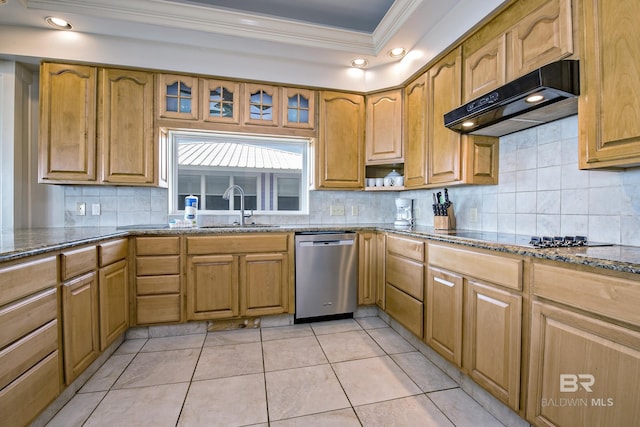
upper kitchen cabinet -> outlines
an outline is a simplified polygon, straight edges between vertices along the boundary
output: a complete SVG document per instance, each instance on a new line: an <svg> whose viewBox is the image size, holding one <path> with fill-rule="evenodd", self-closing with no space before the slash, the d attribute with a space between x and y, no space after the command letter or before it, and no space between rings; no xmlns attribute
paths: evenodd
<svg viewBox="0 0 640 427"><path fill-rule="evenodd" d="M579 152L580 168L631 167L640 166L640 82L638 78L640 74L640 26L638 22L638 3L634 0L620 0L616 1L590 0L582 3L581 87L581 95L579 99Z"/></svg>
<svg viewBox="0 0 640 427"><path fill-rule="evenodd" d="M199 116L198 111L199 102L198 77L167 74L157 74L158 103L158 115L162 118L189 120L198 120Z"/></svg>
<svg viewBox="0 0 640 427"><path fill-rule="evenodd" d="M99 68L81 65L43 63L41 68L39 174L39 183L66 184L159 185L164 187L166 172L159 170L167 165L160 160L166 157L155 140L153 112L154 104L154 74L140 71Z"/></svg>
<svg viewBox="0 0 640 427"><path fill-rule="evenodd" d="M365 123L365 106L364 97L360 95L329 91L321 91L320 96L319 121L319 135L315 152L315 187L322 189L364 189L364 145Z"/></svg>
<svg viewBox="0 0 640 427"><path fill-rule="evenodd" d="M428 73L424 73L405 87L404 92L405 101L404 106L404 151L405 155L404 170L405 175L404 184L407 188L424 186L427 182L426 158L427 118L427 81Z"/></svg>
<svg viewBox="0 0 640 427"><path fill-rule="evenodd" d="M240 84L235 82L211 79L202 80L203 93L202 100L202 105L203 117L205 121L236 124L240 123Z"/></svg>
<svg viewBox="0 0 640 427"><path fill-rule="evenodd" d="M247 84L244 85L244 115L243 120L244 124L251 124L273 126L279 126L279 101L280 95L278 87L258 84Z"/></svg>
<svg viewBox="0 0 640 427"><path fill-rule="evenodd" d="M283 109L282 122L284 127L290 128L311 129L315 129L315 117L316 111L315 106L316 102L315 91L303 89L290 88L284 87L282 90L283 101L287 104Z"/></svg>
<svg viewBox="0 0 640 427"><path fill-rule="evenodd" d="M40 88L39 173L39 182L43 183L60 181L71 182L95 182L97 178L96 157L97 150L96 129L97 85L97 69L91 66L62 64L43 63L41 67Z"/></svg>
<svg viewBox="0 0 640 427"><path fill-rule="evenodd" d="M521 20L508 31L507 35L510 48L507 73L508 80L516 78L551 62L565 58L573 53L571 0L550 0Z"/></svg>
<svg viewBox="0 0 640 427"><path fill-rule="evenodd" d="M402 103L403 90L398 89L366 96L366 165L397 163L403 162L402 131Z"/></svg>
<svg viewBox="0 0 640 427"><path fill-rule="evenodd" d="M506 80L506 34L501 34L496 38L491 40L485 45L465 58L464 61L464 96L465 102L481 96L505 84Z"/></svg>
<svg viewBox="0 0 640 427"><path fill-rule="evenodd" d="M154 92L154 77L152 73L127 70L109 69L100 69L99 78L98 140L101 151L101 179L103 183L120 184L150 184L154 182L155 157L153 108Z"/></svg>

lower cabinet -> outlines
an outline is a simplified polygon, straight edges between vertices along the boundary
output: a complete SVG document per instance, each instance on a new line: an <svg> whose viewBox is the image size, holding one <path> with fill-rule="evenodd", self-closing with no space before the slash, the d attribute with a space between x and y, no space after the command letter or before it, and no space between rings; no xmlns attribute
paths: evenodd
<svg viewBox="0 0 640 427"><path fill-rule="evenodd" d="M425 342L446 359L453 363L480 385L515 411L519 411L520 405L521 350L522 340L522 278L523 260L515 258L508 258L470 250L430 243L428 247L429 261L427 272L425 320Z"/></svg>
<svg viewBox="0 0 640 427"><path fill-rule="evenodd" d="M378 301L376 293L378 287L377 283L379 279L379 263L381 263L383 258L379 260L378 247L378 233L374 232L362 232L358 234L358 305L367 305L374 304Z"/></svg>
<svg viewBox="0 0 640 427"><path fill-rule="evenodd" d="M534 301L531 343L531 354L527 417L533 424L543 426L628 426L637 425L640 414L637 389L640 382L640 332L616 325L562 308Z"/></svg>
<svg viewBox="0 0 640 427"><path fill-rule="evenodd" d="M181 236L155 236L153 237L136 237L135 242L135 305L133 318L137 325L143 325L180 322L183 318L182 306L181 255Z"/></svg>
<svg viewBox="0 0 640 427"><path fill-rule="evenodd" d="M100 350L103 351L121 334L125 332L129 324L128 274L127 261L122 260L115 263L99 269L99 301L100 323Z"/></svg>
<svg viewBox="0 0 640 427"><path fill-rule="evenodd" d="M426 343L448 360L457 366L462 367L462 321L463 299L463 279L461 275L429 266L427 276L427 284L426 297L427 301L426 312L426 330L425 339Z"/></svg>
<svg viewBox="0 0 640 427"><path fill-rule="evenodd" d="M225 236L203 236L187 237L187 320L204 320L288 313L293 307L293 287L292 234L262 234L261 235Z"/></svg>
<svg viewBox="0 0 640 427"><path fill-rule="evenodd" d="M1 426L20 427L27 425L58 396L61 390L61 354L59 350L59 321L57 277L57 260L55 256L31 257L15 262L0 263L0 402Z"/></svg>
<svg viewBox="0 0 640 427"><path fill-rule="evenodd" d="M424 288L424 265L425 243L421 240L389 235L386 241L385 274L385 309L388 314L417 336L423 338Z"/></svg>
<svg viewBox="0 0 640 427"><path fill-rule="evenodd" d="M583 426L626 426L637 425L640 418L640 408L637 389L640 382L640 314L638 307L640 292L636 275L617 275L613 272L604 273L595 269L577 271L557 263L535 262L532 269L533 287L531 338L527 400L527 420L535 425L546 426L578 425Z"/></svg>
<svg viewBox="0 0 640 427"><path fill-rule="evenodd" d="M96 359L100 352L99 325L98 290L97 276L95 272L91 272L63 284L62 289L62 313L65 383L68 385Z"/></svg>

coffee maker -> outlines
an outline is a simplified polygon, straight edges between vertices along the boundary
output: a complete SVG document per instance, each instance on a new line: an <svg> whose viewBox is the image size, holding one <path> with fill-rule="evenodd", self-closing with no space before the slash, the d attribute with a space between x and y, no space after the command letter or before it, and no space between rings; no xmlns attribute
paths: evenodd
<svg viewBox="0 0 640 427"><path fill-rule="evenodd" d="M396 218L394 222L394 226L400 228L408 228L412 226L414 221L412 207L413 203L413 199L403 198L395 198L396 212Z"/></svg>

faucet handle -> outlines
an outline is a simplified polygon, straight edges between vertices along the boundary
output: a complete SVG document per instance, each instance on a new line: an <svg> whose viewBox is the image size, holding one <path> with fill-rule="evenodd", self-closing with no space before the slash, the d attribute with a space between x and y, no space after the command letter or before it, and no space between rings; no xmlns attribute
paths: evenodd
<svg viewBox="0 0 640 427"><path fill-rule="evenodd" d="M248 215L245 210L243 213L243 216L246 218L252 217L253 215L253 211L252 209Z"/></svg>

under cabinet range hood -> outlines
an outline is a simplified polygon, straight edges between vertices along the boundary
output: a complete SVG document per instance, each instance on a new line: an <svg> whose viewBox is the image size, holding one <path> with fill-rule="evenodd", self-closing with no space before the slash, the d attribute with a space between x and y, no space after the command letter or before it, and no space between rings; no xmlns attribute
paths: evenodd
<svg viewBox="0 0 640 427"><path fill-rule="evenodd" d="M498 137L576 114L578 110L579 80L579 62L575 60L564 60L551 63L525 75L461 106L444 115L445 126L452 130L466 134L493 136Z"/></svg>

